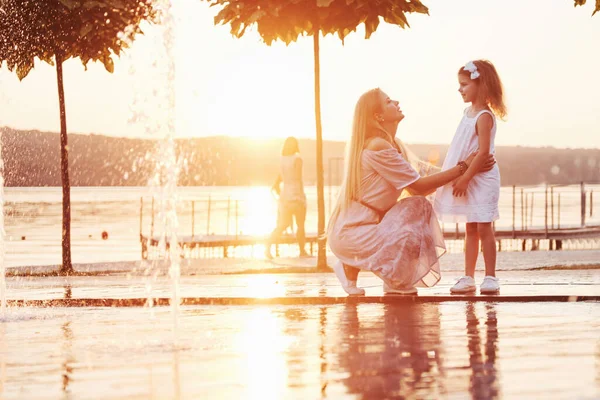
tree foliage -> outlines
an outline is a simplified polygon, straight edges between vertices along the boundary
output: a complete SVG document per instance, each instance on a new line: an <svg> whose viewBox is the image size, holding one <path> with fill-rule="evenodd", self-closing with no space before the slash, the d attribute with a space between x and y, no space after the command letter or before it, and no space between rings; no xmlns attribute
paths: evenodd
<svg viewBox="0 0 600 400"><path fill-rule="evenodd" d="M600 11L600 0L596 0L595 3L595 8L592 14L592 16L596 14L596 12ZM575 6L581 6L585 4L586 2L586 0L574 0Z"/></svg>
<svg viewBox="0 0 600 400"><path fill-rule="evenodd" d="M26 77L33 67L36 58L53 65L56 56L60 56L61 61L79 57L85 67L89 61L101 61L109 72L114 72L113 55L119 56L123 48L127 48L135 35L141 32L140 25L142 21L157 18L152 0L2 0L0 4L0 63L6 62L8 69L16 72L19 79Z"/></svg>
<svg viewBox="0 0 600 400"><path fill-rule="evenodd" d="M256 24L258 32L266 44L270 45L274 40L280 40L288 44L297 40L299 36L311 36L320 30L324 35L331 34L337 34L342 41L362 23L365 27L365 37L369 38L378 27L381 19L387 22L404 28L409 26L406 16L407 13L417 13L428 14L428 8L418 0L268 0L264 1L246 0L206 0L213 6L222 6L214 20L214 24L230 24L232 36L240 38L251 25Z"/></svg>

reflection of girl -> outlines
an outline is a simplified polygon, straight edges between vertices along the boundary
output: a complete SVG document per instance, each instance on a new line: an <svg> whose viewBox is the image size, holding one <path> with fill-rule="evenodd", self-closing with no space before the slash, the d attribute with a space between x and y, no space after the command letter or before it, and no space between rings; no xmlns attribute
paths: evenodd
<svg viewBox="0 0 600 400"><path fill-rule="evenodd" d="M281 166L281 171L276 180L272 188L279 196L279 203L277 225L273 231L266 245L265 253L265 257L269 259L273 258L270 250L272 245L288 227L292 225L294 219L296 220L297 230L297 238L300 249L300 256L308 256L305 250L305 228L304 228L306 213L306 198L303 185L302 174L303 163L299 153L299 147L297 139L293 137L288 137L285 141L282 149ZM283 190L279 189L282 182L283 184Z"/></svg>
<svg viewBox="0 0 600 400"><path fill-rule="evenodd" d="M480 322L476 312L474 303L471 302L466 304L466 324L468 344L469 364L471 371L469 390L473 398L486 398L493 399L501 397L498 383L496 365L496 356L498 345L498 334L496 309L494 303L486 303L485 307L486 315L485 325ZM482 355L482 339L483 335L480 331L480 326L486 326L484 353Z"/></svg>

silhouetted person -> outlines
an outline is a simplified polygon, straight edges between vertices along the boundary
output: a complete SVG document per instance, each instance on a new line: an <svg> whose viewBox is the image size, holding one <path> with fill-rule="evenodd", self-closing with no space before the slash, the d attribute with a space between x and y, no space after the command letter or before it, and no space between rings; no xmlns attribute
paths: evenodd
<svg viewBox="0 0 600 400"><path fill-rule="evenodd" d="M285 141L282 149L281 166L280 173L271 189L279 196L277 224L271 235L269 240L266 245L265 253L265 257L269 259L273 258L271 252L271 246L292 223L294 218L297 226L297 231L296 235L300 249L300 256L308 256L305 250L305 231L304 227L306 215L306 197L303 184L302 175L303 162L299 152L299 147L297 139L293 137L288 137ZM283 182L283 189L280 188Z"/></svg>

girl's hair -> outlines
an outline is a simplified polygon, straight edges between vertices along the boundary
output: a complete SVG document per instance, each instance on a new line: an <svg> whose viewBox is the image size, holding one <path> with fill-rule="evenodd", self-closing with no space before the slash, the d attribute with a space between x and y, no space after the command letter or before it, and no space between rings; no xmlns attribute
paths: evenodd
<svg viewBox="0 0 600 400"><path fill-rule="evenodd" d="M501 119L504 119L507 114L507 109L505 104L502 83L495 67L489 60L474 60L473 63L476 66L480 76L472 80L478 83L478 100L488 105L495 115ZM458 73L462 75L470 78L471 72L462 67L461 67Z"/></svg>
<svg viewBox="0 0 600 400"><path fill-rule="evenodd" d="M287 137L282 148L281 155L284 156L290 156L299 153L299 146L298 142L296 138L289 136L291 137Z"/></svg>
<svg viewBox="0 0 600 400"><path fill-rule="evenodd" d="M387 141L399 152L403 155L405 159L415 167L422 162L410 151L404 143L385 130L379 121L375 118L375 114L383 111L382 91L378 88L368 91L361 96L355 106L351 138L346 148L344 176L337 201L329 222L329 229L331 229L340 213L348 208L351 202L360 198L361 171L362 167L361 156L366 142L373 137L380 137Z"/></svg>

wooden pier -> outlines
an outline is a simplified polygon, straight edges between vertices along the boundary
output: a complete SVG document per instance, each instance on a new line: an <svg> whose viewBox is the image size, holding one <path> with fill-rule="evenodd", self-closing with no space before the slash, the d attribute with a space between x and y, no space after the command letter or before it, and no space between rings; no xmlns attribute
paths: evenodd
<svg viewBox="0 0 600 400"><path fill-rule="evenodd" d="M518 187L506 188L512 196L510 227L506 225L507 220L500 229L495 229L498 251L525 250L560 250L564 248L575 249L584 248L577 243L587 243L587 248L600 248L600 224L594 216L594 205L593 188L587 188L582 182L576 190L565 191L561 185L538 187ZM188 234L178 235L178 246L181 250L182 257L202 257L207 255L226 258L235 255L237 248L251 248L255 246L264 246L269 240L268 235L253 235L243 234L240 229L240 200L230 198L214 199L209 195L206 199L189 201L191 207L187 207L184 212L190 222ZM144 199L140 198L140 240L143 259L152 258L157 254L172 246L168 239L162 245L160 236L155 234L155 198L151 199L150 221L148 234L144 234ZM459 224L444 224L441 229L452 229L444 231L447 248L453 251L462 251L464 247L464 231L459 230ZM292 232L282 236L274 243L276 254L279 255L279 245L287 246L296 244L296 239ZM565 201L570 199L571 203L576 202L577 212L575 221L572 213L566 215L562 212L565 207ZM317 234L306 233L306 241L312 255L317 243ZM201 228L206 233L200 233L196 221L203 218L206 225ZM213 232L215 225L223 232ZM223 214L219 220L218 212ZM561 193L563 202L561 208ZM202 218L197 218L198 212Z"/></svg>
<svg viewBox="0 0 600 400"><path fill-rule="evenodd" d="M551 230L540 229L524 231L499 230L495 232L499 252L503 250L503 241L518 241L521 250L525 250L529 241L530 249L537 250L540 246L540 241L546 241L548 250L558 250L562 249L564 241L575 240L598 240L600 249L600 226L591 226L593 227L555 229ZM181 250L208 249L219 249L220 256L228 258L232 249L263 245L267 244L268 236L238 235L221 235L193 236L178 236L178 244ZM150 238L144 235L140 234L143 260L149 258L150 251L158 249L161 238L157 236ZM284 235L274 243L278 253L278 245L293 245L298 243L294 235ZM445 241L464 241L464 232L444 232ZM309 246L309 251L312 256L317 243L317 234L307 234L306 242ZM167 239L164 247L170 248L171 244Z"/></svg>

